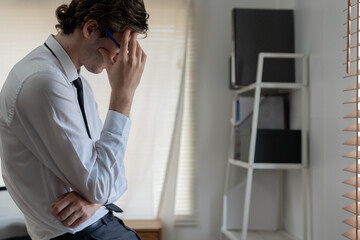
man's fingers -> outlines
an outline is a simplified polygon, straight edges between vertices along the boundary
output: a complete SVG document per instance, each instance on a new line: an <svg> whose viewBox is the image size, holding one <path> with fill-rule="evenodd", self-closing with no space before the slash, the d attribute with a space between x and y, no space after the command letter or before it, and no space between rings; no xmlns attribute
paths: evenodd
<svg viewBox="0 0 360 240"><path fill-rule="evenodd" d="M122 36L121 42L120 46L121 45L120 51L119 55L125 59L127 57L128 49L129 45L128 47L131 31L132 30L128 29L126 30L125 30Z"/></svg>
<svg viewBox="0 0 360 240"><path fill-rule="evenodd" d="M142 54L142 50L140 44L139 45L138 41L136 41L136 46L137 50L136 51L136 55L137 59L141 59Z"/></svg>
<svg viewBox="0 0 360 240"><path fill-rule="evenodd" d="M75 228L79 226L84 222L86 221L86 218L85 217L81 217L79 218L74 222L72 223L71 227Z"/></svg>
<svg viewBox="0 0 360 240"><path fill-rule="evenodd" d="M111 56L111 55L108 50L107 50L104 48L99 48L98 51L102 54L105 64L106 68L110 67L114 62L114 61Z"/></svg>
<svg viewBox="0 0 360 240"><path fill-rule="evenodd" d="M142 51L141 62L142 66L144 67L146 62L147 56L145 53L145 52Z"/></svg>
<svg viewBox="0 0 360 240"><path fill-rule="evenodd" d="M60 220L62 221L64 225L68 226L69 227L74 227L72 226L73 224L73 223L77 221L80 217L78 213L77 212L73 212L71 215L66 218L66 220Z"/></svg>
<svg viewBox="0 0 360 240"><path fill-rule="evenodd" d="M60 221L64 221L65 220L75 213L75 209L71 206L73 205L70 205L66 206L62 211L57 214L57 216Z"/></svg>
<svg viewBox="0 0 360 240"><path fill-rule="evenodd" d="M136 56L137 60L143 68L145 65L145 64L147 56L143 50L138 42L137 41L137 45Z"/></svg>
<svg viewBox="0 0 360 240"><path fill-rule="evenodd" d="M69 198L69 194L70 196L78 193L74 192L73 190L72 192L68 192L62 195L56 199L56 200L52 205L56 204L57 202L64 201L65 198Z"/></svg>
<svg viewBox="0 0 360 240"><path fill-rule="evenodd" d="M142 57L144 54L144 52L142 48L141 47L141 46L137 40L136 43L136 56L139 61L141 61Z"/></svg>
<svg viewBox="0 0 360 240"><path fill-rule="evenodd" d="M57 201L52 204L52 212L54 216L56 216L65 208L71 203L71 200L68 199L67 196L64 196L60 198L56 200Z"/></svg>
<svg viewBox="0 0 360 240"><path fill-rule="evenodd" d="M61 201L65 198L67 194L65 194L63 195L56 199L56 200L52 205L52 207L57 204L57 203Z"/></svg>
<svg viewBox="0 0 360 240"><path fill-rule="evenodd" d="M134 59L135 59L137 53L137 49L139 46L137 40L138 33L136 32L132 32L131 37L129 44L129 57L131 61Z"/></svg>

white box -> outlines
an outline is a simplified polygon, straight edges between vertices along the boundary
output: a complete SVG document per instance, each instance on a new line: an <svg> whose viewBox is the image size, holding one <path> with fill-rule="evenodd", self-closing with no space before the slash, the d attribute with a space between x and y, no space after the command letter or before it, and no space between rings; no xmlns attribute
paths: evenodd
<svg viewBox="0 0 360 240"><path fill-rule="evenodd" d="M269 97L262 97L260 100L259 112L258 121L258 128L265 129L284 129L285 125L284 102L284 97L278 96L273 96ZM240 97L240 128L252 128L252 121L254 98L252 97Z"/></svg>
<svg viewBox="0 0 360 240"><path fill-rule="evenodd" d="M252 191L250 205L249 223L248 228L250 230L258 230L273 231L278 230L279 224L279 171L275 170L272 171L268 170L255 170L253 177ZM228 191L226 199L226 217L227 229L232 230L238 230L242 229L246 183L246 179Z"/></svg>

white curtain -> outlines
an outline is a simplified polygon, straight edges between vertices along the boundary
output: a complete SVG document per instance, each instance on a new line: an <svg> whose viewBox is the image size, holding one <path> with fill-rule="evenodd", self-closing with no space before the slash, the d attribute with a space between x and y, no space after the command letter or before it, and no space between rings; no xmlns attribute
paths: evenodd
<svg viewBox="0 0 360 240"><path fill-rule="evenodd" d="M187 21L186 44L186 53L184 61L183 78L183 86L181 87L183 94L183 98L179 100L182 102L182 107L181 130L179 144L179 151L177 172L175 200L175 223L178 225L192 225L197 224L196 192L195 185L196 180L195 167L195 155L196 151L195 132L195 119L194 92L195 88L194 73L195 68L194 55L194 44L195 44L193 28L194 24L193 19L193 1L188 1L187 6Z"/></svg>
<svg viewBox="0 0 360 240"><path fill-rule="evenodd" d="M150 30L147 38L139 41L148 56L146 68L134 101L131 114L132 124L128 146L125 158L126 173L129 186L128 191L118 200L118 205L125 210L123 217L129 219L148 219L157 218L159 214L159 207L163 197L163 191L169 171L168 166L173 139L180 139L182 143L176 158L176 172L179 179L176 190L176 208L170 210L176 215L187 216L194 216L195 212L194 197L194 142L193 130L194 126L192 63L192 41L188 41L191 31L187 31L187 26L192 26L188 12L189 7L188 0L145 0L146 7L150 15L149 22ZM42 44L50 33L56 34L55 26L56 20L54 12L57 6L63 3L69 3L69 0L0 0L0 86L5 81L6 77L12 66L34 48ZM91 74L82 69L82 73L92 85L99 108L100 115L104 120L108 107L110 90L105 72L98 75ZM179 110L185 113L181 115L181 131L174 135L175 119ZM179 108L179 99L185 104ZM181 89L184 94L182 98L179 94Z"/></svg>

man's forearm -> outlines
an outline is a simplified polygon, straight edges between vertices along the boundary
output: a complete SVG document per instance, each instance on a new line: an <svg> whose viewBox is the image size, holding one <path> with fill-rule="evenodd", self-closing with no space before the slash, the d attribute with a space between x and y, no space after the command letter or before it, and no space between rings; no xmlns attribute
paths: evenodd
<svg viewBox="0 0 360 240"><path fill-rule="evenodd" d="M117 91L112 91L111 93L109 109L120 113L128 117L130 116L131 107L134 95L131 92L130 94L128 93L124 94L116 92Z"/></svg>

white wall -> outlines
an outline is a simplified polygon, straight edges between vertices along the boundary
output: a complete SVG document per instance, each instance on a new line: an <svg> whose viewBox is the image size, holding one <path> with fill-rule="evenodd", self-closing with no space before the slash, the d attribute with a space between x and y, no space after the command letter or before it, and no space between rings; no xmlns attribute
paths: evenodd
<svg viewBox="0 0 360 240"><path fill-rule="evenodd" d="M350 111L349 107L340 104L346 99L351 97L341 90L355 83L342 78L345 73L345 67L341 64L346 60L345 55L342 51L345 47L346 41L341 37L345 36L346 27L342 25L346 20L346 15L342 10L346 8L347 1L313 0L295 0L296 51L307 53L310 57L309 67L310 91L310 158L312 217L313 240L332 239L341 239L340 234L350 229L340 222L351 215L340 209L351 202L340 196L351 189L340 182L350 178L350 174L342 172L342 169L354 162L340 157L352 149L341 144L352 135L341 132L344 127L354 122L341 118ZM289 183L299 181L299 175L289 172L288 179ZM298 236L299 232L293 222L289 222L286 227ZM295 203L290 206L296 208Z"/></svg>
<svg viewBox="0 0 360 240"><path fill-rule="evenodd" d="M228 58L231 51L231 10L236 7L249 8L293 8L294 1L289 0L195 0L195 10L196 54L196 79L197 83L196 98L197 130L197 178L199 225L196 227L177 227L173 230L171 240L211 240L220 239L221 218L222 210L222 199L225 176L225 170L228 153L229 136L230 128L229 123L230 111L233 94L228 88Z"/></svg>

